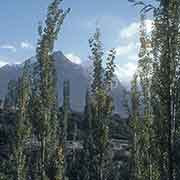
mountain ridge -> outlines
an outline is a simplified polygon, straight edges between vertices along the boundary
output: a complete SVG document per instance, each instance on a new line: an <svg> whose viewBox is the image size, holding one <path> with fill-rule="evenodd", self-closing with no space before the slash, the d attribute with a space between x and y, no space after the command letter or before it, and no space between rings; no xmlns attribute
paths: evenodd
<svg viewBox="0 0 180 180"><path fill-rule="evenodd" d="M61 106L63 99L63 83L66 79L70 81L70 100L71 108L76 111L81 112L83 111L85 103L85 98L87 89L90 83L90 77L89 73L87 76L87 71L84 67L79 64L72 63L61 51L57 51L53 53L53 56L55 63L57 78L58 100L58 101ZM24 63L16 65L6 65L0 68L0 98L4 97L7 91L8 82L11 80L16 80L20 77L22 72L22 68ZM124 102L124 98L127 94L126 90L121 84L117 78L116 79L116 86L113 87L112 94L114 101L115 112L120 113L123 117L125 114ZM32 64L36 61L35 57L31 57L31 58L26 60L26 61L30 61Z"/></svg>

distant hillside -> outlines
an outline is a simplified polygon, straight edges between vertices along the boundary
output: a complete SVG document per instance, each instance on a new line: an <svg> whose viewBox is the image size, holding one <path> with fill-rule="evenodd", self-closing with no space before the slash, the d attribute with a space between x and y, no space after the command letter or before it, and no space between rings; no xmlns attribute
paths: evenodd
<svg viewBox="0 0 180 180"><path fill-rule="evenodd" d="M87 74L88 71L82 66L78 64L73 63L63 55L63 53L59 51L58 51L53 54L55 60L56 66L57 75L58 83L57 81L58 93L58 100L61 105L62 101L62 89L64 80L69 80L70 82L70 94L71 108L76 111L83 111L83 109L85 102L85 96L86 92L90 79L88 75ZM20 65L6 65L0 68L0 98L4 97L7 91L7 87L9 79L10 80L16 80L21 74L22 69L23 65L22 64ZM116 84L113 88L113 92L115 111L120 113L123 117L125 113L125 110L123 106L124 102L124 97L125 97L127 93L126 91L119 81L117 79ZM29 59L33 64L35 60L35 58L34 57L30 59Z"/></svg>

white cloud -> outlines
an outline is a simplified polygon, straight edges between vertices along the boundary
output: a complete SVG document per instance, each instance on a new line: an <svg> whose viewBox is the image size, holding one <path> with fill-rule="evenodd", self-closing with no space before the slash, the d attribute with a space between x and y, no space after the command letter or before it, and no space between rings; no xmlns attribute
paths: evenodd
<svg viewBox="0 0 180 180"><path fill-rule="evenodd" d="M8 64L8 63L2 60L0 60L0 67L4 66L4 65Z"/></svg>
<svg viewBox="0 0 180 180"><path fill-rule="evenodd" d="M130 87L130 82L137 68L138 54L140 46L139 39L139 29L140 23L138 22L134 22L126 26L120 30L120 34L118 42L119 42L119 44L116 48L117 58L117 60L121 60L116 62L118 63L116 70L116 74L121 82L125 85L125 86ZM147 20L145 21L146 25L147 33L149 33L152 31L153 25L153 21L151 20Z"/></svg>
<svg viewBox="0 0 180 180"><path fill-rule="evenodd" d="M139 32L140 22L134 22L129 25L123 28L120 32L120 38L123 39L130 39L137 35ZM145 20L146 29L147 33L150 33L152 31L153 27L153 21L148 19L149 20Z"/></svg>
<svg viewBox="0 0 180 180"><path fill-rule="evenodd" d="M150 33L153 29L154 24L152 20L146 20L145 23L146 23L147 33Z"/></svg>
<svg viewBox="0 0 180 180"><path fill-rule="evenodd" d="M134 41L131 42L127 44L118 46L116 49L117 56L125 56L130 55L130 57L133 53L133 56L135 51L136 53L139 47L139 43L133 42Z"/></svg>
<svg viewBox="0 0 180 180"><path fill-rule="evenodd" d="M121 45L119 45L116 49L116 55L119 60L124 61L132 62L132 61L134 62L138 60L138 53L140 45L141 44L137 43L137 40L132 40L131 42Z"/></svg>
<svg viewBox="0 0 180 180"><path fill-rule="evenodd" d="M4 66L4 65L8 64L8 58L3 56L0 56L0 67Z"/></svg>
<svg viewBox="0 0 180 180"><path fill-rule="evenodd" d="M33 47L29 42L25 41L23 41L22 43L21 41L21 45L20 43L21 48L28 49L33 49Z"/></svg>
<svg viewBox="0 0 180 180"><path fill-rule="evenodd" d="M64 55L72 62L76 64L81 64L82 63L81 59L78 55L71 53Z"/></svg>
<svg viewBox="0 0 180 180"><path fill-rule="evenodd" d="M119 65L116 66L115 74L116 74L121 83L127 87L130 87L130 81L132 80L133 76L136 71L137 67L137 64L136 63L128 62L127 64Z"/></svg>
<svg viewBox="0 0 180 180"><path fill-rule="evenodd" d="M3 49L7 49L13 51L11 52L16 52L17 50L15 46L7 44L8 45L4 44L6 45L1 45L0 48Z"/></svg>
<svg viewBox="0 0 180 180"><path fill-rule="evenodd" d="M120 31L120 38L127 39L131 38L137 33L139 25L139 23L135 22L131 24L124 28Z"/></svg>

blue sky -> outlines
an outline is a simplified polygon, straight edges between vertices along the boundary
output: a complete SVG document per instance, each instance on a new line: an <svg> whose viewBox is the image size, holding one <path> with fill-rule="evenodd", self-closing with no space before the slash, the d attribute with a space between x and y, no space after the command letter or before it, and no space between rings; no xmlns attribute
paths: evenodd
<svg viewBox="0 0 180 180"><path fill-rule="evenodd" d="M126 0L64 0L61 7L66 8L70 7L72 9L70 13L66 18L55 47L56 50L60 50L72 60L78 63L85 63L88 58L89 52L88 39L95 30L97 22L102 30L102 40L104 44L105 51L110 48L117 48L117 56L116 61L119 66L119 71L125 70L124 74L135 69L137 59L138 39L138 32L139 10ZM47 7L51 0L8 0L1 2L0 11L0 21L1 25L0 42L0 66L7 63L19 63L32 56L34 56L37 38L37 26L39 21L44 20L47 11Z"/></svg>

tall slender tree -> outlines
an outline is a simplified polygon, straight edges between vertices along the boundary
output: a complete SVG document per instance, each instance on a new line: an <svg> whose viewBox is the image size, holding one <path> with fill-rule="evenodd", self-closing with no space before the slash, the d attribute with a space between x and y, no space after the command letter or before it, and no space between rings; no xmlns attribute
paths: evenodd
<svg viewBox="0 0 180 180"><path fill-rule="evenodd" d="M132 177L130 178L143 179L159 179L159 172L156 164L153 160L154 144L153 140L154 136L153 125L153 118L151 100L151 94L152 74L153 70L152 63L152 54L151 39L150 35L148 35L146 31L145 16L144 14L141 15L140 32L140 50L139 55L138 66L137 71L132 82L132 116L131 120L132 134L132 148L131 153L132 159L131 163L132 173L131 171Z"/></svg>
<svg viewBox="0 0 180 180"><path fill-rule="evenodd" d="M90 57L93 62L93 75L90 93L89 92L86 101L86 109L85 111L86 123L88 130L87 130L85 138L88 139L88 142L84 144L85 152L86 157L84 158L88 161L87 168L87 174L86 178L91 179L95 179L100 180L109 178L109 173L110 168L109 164L111 155L107 153L109 153L110 144L109 135L109 125L110 115L112 112L113 107L112 106L112 100L110 92L111 92L113 78L114 72L114 65L115 51L111 50L107 59L107 65L104 71L103 64L103 54L102 44L100 40L100 31L98 27L93 37L89 39L90 47L92 53ZM85 158L90 157L87 159Z"/></svg>
<svg viewBox="0 0 180 180"><path fill-rule="evenodd" d="M156 150L154 154L154 159L157 159L156 164L156 168L159 172L160 178L158 179L165 180L165 179L170 180L175 179L176 175L175 167L174 154L175 138L176 134L177 122L177 110L179 105L177 102L178 93L179 63L179 9L180 3L176 0L158 0L159 4L157 8L156 8L150 4L146 4L142 1L133 0L130 2L144 6L141 12L146 12L152 9L154 10L154 26L152 43L153 45L153 57L152 61L153 67L153 71L152 84L150 90L151 96L151 100L153 119L153 127L154 135L153 140L155 144Z"/></svg>
<svg viewBox="0 0 180 180"><path fill-rule="evenodd" d="M170 180L174 179L174 153L173 155L174 148L174 144L175 126L177 118L176 115L177 104L176 100L177 92L177 69L179 62L179 45L179 29L179 1L174 1L160 1L160 6L155 12L155 24L153 44L154 57L153 60L153 68L154 72L153 81L153 89L152 87L154 107L153 105L155 121L157 144L160 154L159 163L160 175L160 179L166 179Z"/></svg>
<svg viewBox="0 0 180 180"><path fill-rule="evenodd" d="M8 90L4 100L4 104L3 105L4 109L13 109L15 110L17 108L18 102L17 103L18 99L18 82L15 80L10 80L8 83Z"/></svg>
<svg viewBox="0 0 180 180"><path fill-rule="evenodd" d="M152 57L152 50L151 35L146 33L145 15L143 14L141 15L140 36L140 41L141 45L139 55L138 70L138 74L140 82L140 87L141 91L140 95L141 103L140 101L141 107L141 115L142 121L141 128L140 141L142 144L140 152L141 164L141 173L142 179L159 179L159 172L157 169L157 165L153 159L154 151L155 145L154 147L154 142L153 137L154 139L153 121L154 121L153 117L151 101L152 97L151 93L152 79L153 74Z"/></svg>
<svg viewBox="0 0 180 180"><path fill-rule="evenodd" d="M67 151L66 146L68 138L68 123L70 112L70 82L68 81L64 81L63 94L64 99L63 102L63 127L62 131L63 135L62 140L61 144L62 143L64 158L64 166L63 164L64 172L64 177L67 177Z"/></svg>
<svg viewBox="0 0 180 180"><path fill-rule="evenodd" d="M19 81L18 105L17 116L16 128L15 132L16 136L16 139L14 147L14 152L13 152L16 164L16 179L19 180L23 180L27 179L27 173L28 169L26 153L26 150L28 147L29 142L30 144L31 127L30 120L28 114L28 109L31 92L29 75L28 72L28 63L26 63L24 67L23 73L22 76Z"/></svg>
<svg viewBox="0 0 180 180"><path fill-rule="evenodd" d="M139 169L139 161L138 156L139 158L139 152L137 147L138 141L138 135L140 127L139 124L140 115L139 114L139 94L137 78L138 79L137 73L136 75L135 73L132 81L131 84L131 98L132 112L130 124L132 131L131 145L130 152L130 178L131 180L135 180L138 179L139 173L138 175Z"/></svg>
<svg viewBox="0 0 180 180"><path fill-rule="evenodd" d="M60 6L61 0L53 0L49 6L44 28L40 24L39 29L39 38L36 51L37 55L36 55L38 62L38 75L39 79L37 89L37 95L39 107L38 124L37 129L38 137L40 144L40 150L41 154L40 163L40 172L41 180L44 180L48 178L53 179L61 179L59 173L63 173L58 170L58 163L61 163L58 151L57 134L57 109L56 111L57 106L56 97L57 97L56 88L56 77L54 61L53 56L54 44L64 20L67 14L69 13L70 9L64 11L58 7ZM56 157L53 161L52 157ZM58 149L61 151L61 148ZM53 154L56 153L56 155ZM50 169L50 171L47 170Z"/></svg>

